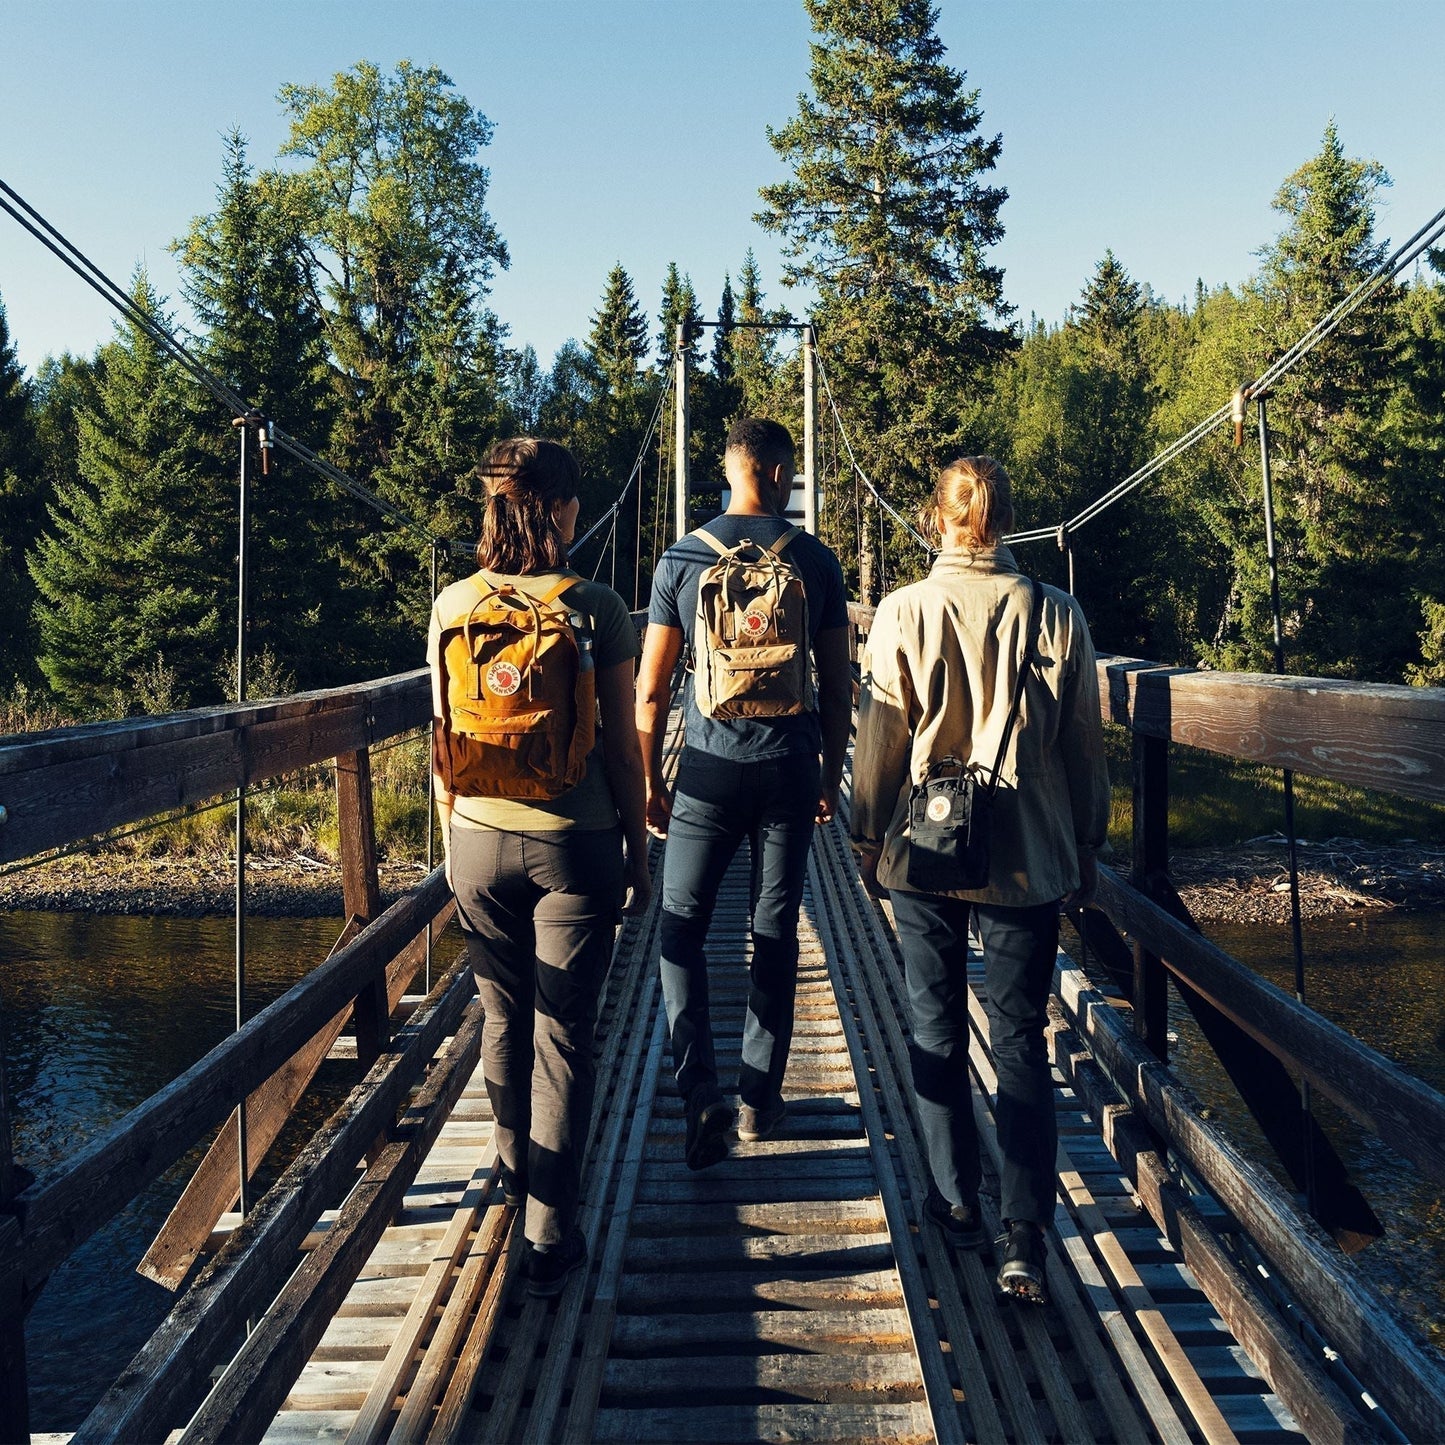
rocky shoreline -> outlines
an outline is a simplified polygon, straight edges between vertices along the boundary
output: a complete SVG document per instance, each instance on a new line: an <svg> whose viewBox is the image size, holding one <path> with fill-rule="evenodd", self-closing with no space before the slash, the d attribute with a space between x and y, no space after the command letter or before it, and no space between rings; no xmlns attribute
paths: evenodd
<svg viewBox="0 0 1445 1445"><path fill-rule="evenodd" d="M142 858L113 854L80 855L0 876L0 910L84 911L106 913L224 916L233 912L233 865L225 858ZM1362 911L1445 906L1445 850L1409 842L1387 847L1336 837L1299 845L1301 909L1306 918ZM1179 851L1172 859L1173 878L1185 903L1199 921L1284 922L1289 918L1287 855L1282 837L1256 838L1234 849ZM301 854L282 859L256 858L248 864L248 910L257 916L339 917L343 910L339 867ZM425 871L419 864L382 864L382 895L387 904L420 881Z"/></svg>

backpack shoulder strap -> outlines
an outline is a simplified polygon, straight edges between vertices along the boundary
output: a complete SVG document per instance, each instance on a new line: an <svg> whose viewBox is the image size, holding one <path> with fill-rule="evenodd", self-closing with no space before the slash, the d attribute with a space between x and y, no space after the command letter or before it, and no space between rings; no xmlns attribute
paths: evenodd
<svg viewBox="0 0 1445 1445"><path fill-rule="evenodd" d="M796 525L792 525L771 544L768 550L775 555L780 555L789 544L801 533L802 529Z"/></svg>
<svg viewBox="0 0 1445 1445"><path fill-rule="evenodd" d="M564 577L558 582L540 594L535 595L534 600L540 605L549 605L559 599L569 590L585 580L579 576L570 575Z"/></svg>
<svg viewBox="0 0 1445 1445"><path fill-rule="evenodd" d="M724 544L706 529L701 527L694 530L690 535L702 541L720 556L727 556L733 549Z"/></svg>

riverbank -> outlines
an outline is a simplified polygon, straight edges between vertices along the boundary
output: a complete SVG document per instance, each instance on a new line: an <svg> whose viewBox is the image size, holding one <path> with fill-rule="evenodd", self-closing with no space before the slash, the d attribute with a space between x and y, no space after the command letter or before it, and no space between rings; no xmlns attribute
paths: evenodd
<svg viewBox="0 0 1445 1445"><path fill-rule="evenodd" d="M0 877L0 909L198 916L227 916L233 909L233 867L225 858L141 858L113 855L80 855ZM1363 911L1445 907L1445 851L1411 844L1383 846L1342 838L1299 844L1301 911L1306 918ZM1172 860L1173 877L1183 899L1198 921L1283 922L1290 916L1286 850L1281 837L1257 838L1232 850L1180 850ZM248 863L248 910L260 917L340 917L343 904L338 866L298 853L284 859L256 858ZM381 864L383 901L389 903L420 881L425 870L418 864Z"/></svg>
<svg viewBox="0 0 1445 1445"><path fill-rule="evenodd" d="M110 855L79 855L0 877L0 910L82 911L97 913L196 917L225 916L234 912L234 865L225 858L141 858ZM298 853L286 859L258 858L247 861L247 913L264 917L341 917L344 913L340 867ZM383 903L388 905L423 879L425 870L421 865L381 863L379 871Z"/></svg>

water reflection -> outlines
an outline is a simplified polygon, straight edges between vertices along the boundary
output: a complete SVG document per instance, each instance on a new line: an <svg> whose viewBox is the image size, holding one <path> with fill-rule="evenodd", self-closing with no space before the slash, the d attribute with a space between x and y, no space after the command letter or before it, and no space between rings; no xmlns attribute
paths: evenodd
<svg viewBox="0 0 1445 1445"><path fill-rule="evenodd" d="M233 926L230 920L16 912L0 914L0 1003L16 1159L41 1175L191 1065L230 1031L234 1023ZM26 1324L33 1430L73 1430L165 1314L175 1298L133 1271L205 1150L200 1145L75 1253L49 1281ZM251 919L247 926L247 1013L257 1012L324 958L340 930L339 919ZM324 1064L313 1096L277 1147L280 1158L293 1151L339 1102L354 1081L354 1064Z"/></svg>
<svg viewBox="0 0 1445 1445"><path fill-rule="evenodd" d="M1304 928L1306 998L1310 1006L1437 1090L1445 1091L1445 911L1307 919ZM1313 1104L1319 1122L1389 1232L1354 1258L1362 1271L1411 1318L1437 1347L1445 1347L1445 1212L1440 1188L1316 1091ZM1182 1004L1171 998L1170 1023L1180 1040L1172 1052L1175 1067L1244 1147L1287 1182L1272 1153ZM1293 994L1293 959L1289 925L1208 924L1203 931L1215 942L1283 990Z"/></svg>

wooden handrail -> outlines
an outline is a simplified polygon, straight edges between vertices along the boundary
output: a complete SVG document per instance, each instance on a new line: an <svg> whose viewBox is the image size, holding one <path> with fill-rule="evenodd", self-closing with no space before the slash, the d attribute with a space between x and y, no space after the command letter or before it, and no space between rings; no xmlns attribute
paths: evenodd
<svg viewBox="0 0 1445 1445"><path fill-rule="evenodd" d="M22 1224L22 1267L26 1286L34 1289L71 1252L275 1072L364 987L438 912L449 892L443 870L438 868L421 886L398 901L359 936L213 1048L203 1058L84 1147L62 1169L24 1190L12 1203Z"/></svg>
<svg viewBox="0 0 1445 1445"><path fill-rule="evenodd" d="M240 786L268 780L354 751L430 721L430 694L425 669L368 683L301 694L283 699L202 709L156 718L130 719L13 737L0 743L0 806L6 811L0 829L0 863L17 860L173 809L212 799Z"/></svg>

